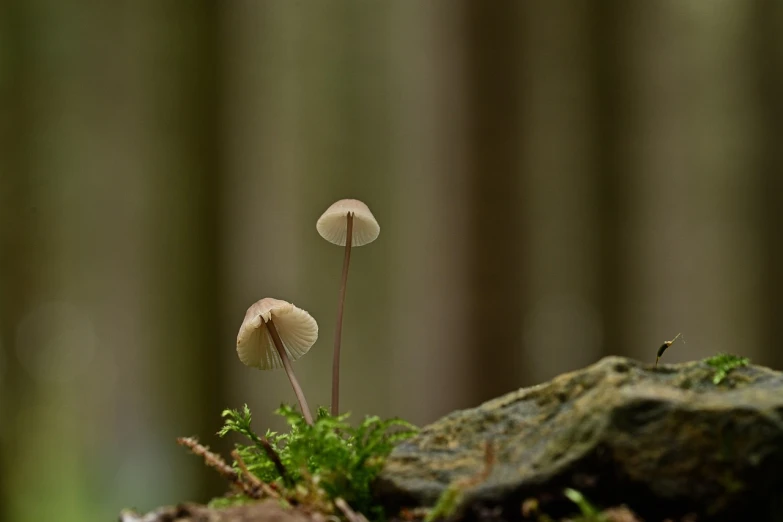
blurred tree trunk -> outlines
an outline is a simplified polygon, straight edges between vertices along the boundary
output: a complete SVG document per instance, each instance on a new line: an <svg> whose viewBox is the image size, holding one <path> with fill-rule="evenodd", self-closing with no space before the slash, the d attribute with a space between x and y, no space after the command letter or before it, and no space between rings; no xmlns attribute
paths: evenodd
<svg viewBox="0 0 783 522"><path fill-rule="evenodd" d="M666 362L704 357L719 351L740 351L754 359L759 353L760 293L756 282L761 264L760 233L751 220L756 205L753 170L751 65L747 35L749 2L726 2L716 9L699 2L664 1L656 3L623 3L623 37L611 38L613 48L623 53L624 66L612 67L618 73L617 83L625 86L627 101L612 119L626 122L618 140L624 157L620 171L628 181L622 196L626 210L617 223L624 223L626 242L607 246L607 254L624 260L616 269L626 271L623 298L616 301L623 305L626 353L642 360L653 361L656 347L682 331L685 340L667 353Z"/></svg>
<svg viewBox="0 0 783 522"><path fill-rule="evenodd" d="M783 369L783 350L780 345L783 338L783 321L780 316L783 305L783 186L783 127L783 5L777 0L757 0L752 3L751 26L747 32L752 35L752 60L755 76L755 91L749 95L756 100L756 111L758 126L755 151L757 156L756 170L759 181L758 226L761 231L763 264L759 284L763 291L763 298L761 302L763 331L761 336L764 352L764 362L777 369Z"/></svg>
<svg viewBox="0 0 783 522"><path fill-rule="evenodd" d="M468 3L465 12L465 80L467 84L467 149L464 154L470 179L468 187L470 224L466 233L470 236L468 265L470 285L466 315L470 329L465 348L470 351L474 376L469 383L477 400L484 400L517 388L530 379L530 375L519 375L517 371L529 348L523 345L520 324L524 316L525 239L522 213L520 208L525 181L520 172L522 148L520 101L525 95L520 80L523 52L519 29L522 14L520 2L490 3Z"/></svg>
<svg viewBox="0 0 783 522"><path fill-rule="evenodd" d="M41 224L35 202L35 186L38 181L31 176L29 164L31 129L31 100L36 85L31 68L31 41L26 34L29 12L24 2L7 2L0 4L0 34L3 38L4 55L0 62L0 177L0 418L2 422L0 426L0 520L13 520L14 506L12 483L17 470L23 465L15 456L16 450L25 437L15 426L19 413L21 396L30 383L19 365L14 351L17 326L30 308L37 290L37 273L42 262L40 235Z"/></svg>
<svg viewBox="0 0 783 522"><path fill-rule="evenodd" d="M595 56L595 30L591 2L556 1L523 3L524 20L518 29L522 36L525 55L521 72L522 162L519 174L527 176L522 202L517 211L524 217L525 271L524 298L527 310L524 319L524 344L528 347L524 360L517 361L518 371L539 381L550 378L565 370L578 368L596 361L604 349L602 334L603 259L599 244L605 210L601 203L605 196L600 183L604 172L596 165L596 144L603 144L601 135L592 131L605 118L596 107L594 68Z"/></svg>
<svg viewBox="0 0 783 522"><path fill-rule="evenodd" d="M159 163L150 180L154 188L164 179L155 211L156 232L152 232L156 245L158 273L156 286L164 297L155 308L157 334L154 355L159 396L166 398L158 406L157 415L168 428L159 432L172 436L197 434L215 449L227 455L232 445L225 441L216 441L214 435L221 423L220 412L228 406L223 351L233 351L234 337L222 337L220 326L220 293L223 277L220 236L222 229L224 179L222 175L222 96L221 75L226 57L222 52L221 20L226 9L221 2L205 2L195 5L181 0L174 4L151 2L155 30L160 37L159 48L171 52L170 56L155 62L148 72L150 82L162 80L170 85L150 109L161 115L162 121L151 120L150 139L160 132L154 154L171 159ZM189 495L203 503L225 491L225 482L196 459L188 464L193 481ZM170 30L175 19L180 30Z"/></svg>
<svg viewBox="0 0 783 522"><path fill-rule="evenodd" d="M627 185L627 167L623 153L627 145L627 83L623 80L628 73L624 53L627 43L624 37L627 21L624 17L625 3L620 0L593 3L588 20L591 30L591 44L593 84L590 89L593 97L590 101L593 130L593 160L589 168L590 176L598 190L595 195L599 215L598 260L598 302L600 311L603 355L623 353L628 337L624 311L628 302L624 293L627 283L627 238L629 217Z"/></svg>
<svg viewBox="0 0 783 522"><path fill-rule="evenodd" d="M392 401L391 415L403 416L416 424L428 423L453 410L474 405L475 398L468 384L476 379L475 358L466 345L466 333L474 328L467 320L466 258L472 239L467 232L471 217L466 211L468 201L473 201L467 188L468 177L464 157L466 141L464 64L461 55L464 24L463 3L445 10L438 3L416 2L394 2L387 37L392 71L390 75L391 163L394 197L388 213L389 227L382 232L381 240L387 245L394 269L386 278L391 281L392 295L389 342Z"/></svg>
<svg viewBox="0 0 783 522"><path fill-rule="evenodd" d="M219 178L216 4L192 6L138 2L103 7L38 0L3 4L3 22L8 29L7 70L2 70L3 112L11 117L2 120L2 205L0 331L9 378L3 380L3 418L14 419L3 427L2 453L3 509L11 520L84 519L114 517L119 502L173 502L188 497L206 500L225 486L197 460L175 446L177 434L214 434L224 402L216 319L218 278L217 209ZM188 480L170 480L173 473Z"/></svg>

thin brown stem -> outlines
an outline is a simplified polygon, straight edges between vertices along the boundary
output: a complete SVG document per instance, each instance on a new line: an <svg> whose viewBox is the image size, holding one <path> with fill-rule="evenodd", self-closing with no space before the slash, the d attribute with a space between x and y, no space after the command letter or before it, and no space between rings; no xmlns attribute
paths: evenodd
<svg viewBox="0 0 783 522"><path fill-rule="evenodd" d="M273 463L280 476L287 484L292 485L286 469L280 458L280 457L275 449L266 437L260 437L259 441L268 457Z"/></svg>
<svg viewBox="0 0 783 522"><path fill-rule="evenodd" d="M281 339L272 319L265 323L272 337L275 346L282 361L283 365L298 401L306 422L310 425L313 425L313 418L301 387L295 375L290 361L286 353Z"/></svg>
<svg viewBox="0 0 783 522"><path fill-rule="evenodd" d="M262 492L269 497L279 499L281 498L281 494L271 486L263 482L254 474L249 470L246 464L237 450L233 450L231 454L237 464L242 471L243 485L243 490L252 498L259 498L260 494L257 492Z"/></svg>
<svg viewBox="0 0 783 522"><path fill-rule="evenodd" d="M207 466L217 470L223 477L233 484L241 487L241 482L239 476L236 471L223 460L221 456L210 451L208 447L200 444L195 437L181 437L176 439L178 444L186 447L194 454L203 458Z"/></svg>
<svg viewBox="0 0 783 522"><path fill-rule="evenodd" d="M335 506L340 510L349 522L368 522L367 518L363 515L354 511L346 501L340 497L339 497L334 500Z"/></svg>
<svg viewBox="0 0 783 522"><path fill-rule="evenodd" d="M347 214L347 227L344 259L339 297L337 317L337 324L335 332L333 358L332 389L331 413L334 417L339 414L339 388L341 333L348 273L352 243L353 219L353 213Z"/></svg>

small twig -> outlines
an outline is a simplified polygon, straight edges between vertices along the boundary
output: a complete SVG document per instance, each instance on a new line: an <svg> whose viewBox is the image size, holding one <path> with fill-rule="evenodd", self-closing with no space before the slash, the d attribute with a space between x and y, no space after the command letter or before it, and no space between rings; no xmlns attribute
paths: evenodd
<svg viewBox="0 0 783 522"><path fill-rule="evenodd" d="M426 507L418 507L414 508L402 508L400 512L400 516L404 521L408 522L412 522L416 520L422 520L426 518L431 509Z"/></svg>
<svg viewBox="0 0 783 522"><path fill-rule="evenodd" d="M366 518L361 514L354 511L343 498L338 497L334 501L335 506L345 515L346 519L350 522L368 522Z"/></svg>
<svg viewBox="0 0 783 522"><path fill-rule="evenodd" d="M177 443L188 448L193 453L198 456L202 457L207 465L215 469L225 478L235 485L242 487L242 483L237 472L227 464L225 462L220 455L210 451L208 447L200 444L195 437L181 437L177 439Z"/></svg>
<svg viewBox="0 0 783 522"><path fill-rule="evenodd" d="M248 469L246 464L237 450L233 450L231 453L232 458L233 458L242 472L243 479L247 481L251 485L255 487L260 487L263 482L254 474Z"/></svg>
<svg viewBox="0 0 783 522"><path fill-rule="evenodd" d="M250 497L257 499L261 497L260 492L268 496L279 499L280 495L274 488L258 479L248 468L236 450L232 451L232 456L242 471L242 476L224 461L220 455L210 451L209 448L199 443L197 439L193 437L182 437L177 439L177 443L188 448L194 454L202 457L207 465L215 469L235 487Z"/></svg>
<svg viewBox="0 0 783 522"><path fill-rule="evenodd" d="M662 345L658 350L655 363L653 368L657 368L658 363L663 354L666 350L668 348L680 337L681 337L681 333L678 333L673 339L669 341L665 341ZM684 343L684 338L683 341Z"/></svg>
<svg viewBox="0 0 783 522"><path fill-rule="evenodd" d="M457 481L456 486L463 490L476 486L487 480L495 463L495 451L494 444L489 441L485 441L484 448L484 468L471 477L467 477Z"/></svg>
<svg viewBox="0 0 783 522"><path fill-rule="evenodd" d="M292 486L288 473L277 452L266 437L259 437L258 441L273 464L285 483Z"/></svg>
<svg viewBox="0 0 783 522"><path fill-rule="evenodd" d="M270 497L279 499L281 495L269 485L260 480L258 477L249 470L241 456L237 450L233 450L231 454L233 458L241 470L242 472L242 479L252 488L254 492L260 491ZM253 495L249 495L255 498L259 498L257 493Z"/></svg>
<svg viewBox="0 0 783 522"><path fill-rule="evenodd" d="M439 519L446 519L451 518L458 509L462 501L462 498L465 491L478 485L487 480L495 463L495 456L494 445L489 441L485 441L484 448L484 465L482 469L471 476L462 478L454 481L442 492L435 505L427 513L424 518L424 522L433 522Z"/></svg>

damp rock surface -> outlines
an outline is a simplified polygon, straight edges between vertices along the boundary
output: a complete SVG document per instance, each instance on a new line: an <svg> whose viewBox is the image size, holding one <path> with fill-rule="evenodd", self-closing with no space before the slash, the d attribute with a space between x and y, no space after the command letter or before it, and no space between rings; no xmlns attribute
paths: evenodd
<svg viewBox="0 0 783 522"><path fill-rule="evenodd" d="M315 516L293 509L285 509L278 502L271 500L240 506L216 509L193 503L184 503L176 506L164 507L143 515L138 514L132 511L124 511L119 518L119 522L326 522L326 518L322 516Z"/></svg>
<svg viewBox="0 0 783 522"><path fill-rule="evenodd" d="M647 521L690 517L696 520L783 520L783 373L752 365L732 369L719 385L712 383L716 369L701 361L657 367L620 357L607 357L589 367L559 376L548 382L513 392L472 409L455 412L424 428L416 437L399 445L393 452L375 486L378 498L392 513L401 508L432 506L449 484L471 484L463 492L456 518L485 519L488 512L498 519L520 520L525 502L532 499L553 514L567 504L562 495L564 488L576 488L594 503L606 506L627 505ZM492 463L486 471L486 443L494 449Z"/></svg>

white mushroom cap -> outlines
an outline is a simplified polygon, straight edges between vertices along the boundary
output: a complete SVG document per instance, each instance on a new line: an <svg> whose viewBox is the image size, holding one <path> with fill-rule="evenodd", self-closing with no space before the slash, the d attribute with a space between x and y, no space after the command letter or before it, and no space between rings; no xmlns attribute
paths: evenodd
<svg viewBox="0 0 783 522"><path fill-rule="evenodd" d="M265 298L249 306L237 337L237 352L240 359L245 365L265 370L282 368L283 365L265 321L272 319L289 358L293 361L306 354L318 338L318 326L314 318L307 312L287 302L272 298Z"/></svg>
<svg viewBox="0 0 783 522"><path fill-rule="evenodd" d="M379 224L365 203L355 199L343 199L331 205L318 220L316 227L320 235L329 242L341 246L345 246L347 233L347 217L349 213L353 214L352 246L361 246L372 242L378 237L380 230Z"/></svg>

